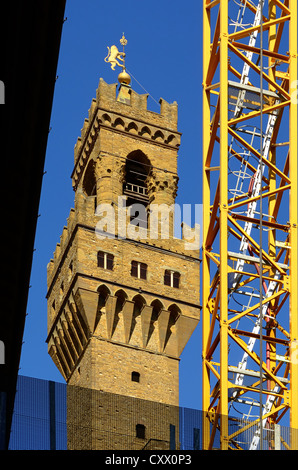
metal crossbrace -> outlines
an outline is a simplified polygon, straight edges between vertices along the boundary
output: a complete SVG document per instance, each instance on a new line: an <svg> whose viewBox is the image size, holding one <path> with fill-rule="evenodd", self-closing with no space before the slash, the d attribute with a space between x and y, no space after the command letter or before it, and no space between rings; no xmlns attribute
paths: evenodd
<svg viewBox="0 0 298 470"><path fill-rule="evenodd" d="M256 341L256 337L260 332L262 325L262 320L265 318L268 306L265 299L270 297L275 291L280 277L280 273L276 271L274 278L269 284L268 289L264 296L261 310L255 322L252 333L247 345L247 351L244 352L242 359L239 363L238 368L240 371L236 374L235 385L239 387L243 384L249 353L253 351ZM276 111L269 115L266 129L262 144L262 155L263 159L267 159L269 154L270 145L278 114ZM243 67L240 83L245 86L239 91L237 103L234 112L234 118L238 117L242 110L245 98L247 92L245 88L249 81L249 75L250 67L246 62ZM245 257L249 245L247 237L243 234L240 245L239 253L245 256L237 258L236 269L237 272L234 276L231 291L235 290L239 282L239 272L243 271L245 263ZM254 178L251 196L254 198L260 195L265 164L259 162ZM254 26L260 25L262 16L262 7L264 4L264 0L260 0L258 3L253 25ZM255 200L249 204L246 214L249 218L254 218L256 213L257 201ZM260 427L259 425L250 445L251 450L258 448L260 438ZM274 395L268 395L267 401L263 409L263 415L267 414L271 409L275 399ZM256 43L258 33L256 29L250 36L249 42L249 46L254 47ZM253 222L250 221L245 223L244 230L247 235L251 233ZM251 61L254 52L248 51L245 56ZM237 389L233 392L232 400L236 400L238 394ZM278 392L280 386L276 385L273 392ZM242 22L244 10L242 12L242 16L239 9L238 18L241 14L241 20ZM262 424L265 425L267 419L264 419ZM238 188L238 181L236 186Z"/></svg>
<svg viewBox="0 0 298 470"><path fill-rule="evenodd" d="M247 150L245 151L244 151L242 155L243 155L240 170L236 171L231 169L231 173L235 176L237 176L237 181L234 189L229 189L230 193L233 195L232 204L235 202L235 198L240 195L245 193L242 190L245 178L246 179L251 179L250 173L249 175L247 165L250 155L251 157L251 152ZM251 138L250 145L252 148L256 133L256 128L255 126L253 130L251 133ZM230 148L231 149L234 141L234 137L232 137ZM243 130L243 132L245 132L246 133L247 132Z"/></svg>
<svg viewBox="0 0 298 470"><path fill-rule="evenodd" d="M235 28L234 31L235 32L237 31L237 27L246 27L248 26L246 25L243 26L243 20L245 15L246 7L247 9L246 0L244 3L240 3L235 0L233 0L235 4L239 6L238 14L237 16L237 20L235 21L231 20L233 23Z"/></svg>
<svg viewBox="0 0 298 470"><path fill-rule="evenodd" d="M268 158L269 149L272 136L277 118L277 111L275 113L269 116L263 146L263 158L266 159ZM265 163L259 164L254 178L252 191L251 196L253 198L260 195L261 188L261 184L264 171ZM256 212L257 202L255 199L253 202L249 203L248 209L246 215L251 218L254 218ZM246 254L248 247L248 242L247 238L243 235L242 237L239 251L243 254ZM253 224L252 222L246 222L244 228L245 232L250 235ZM243 259L239 259L236 266L236 270L242 271L245 263ZM234 283L233 281L232 289L236 287L238 280L239 275L235 273Z"/></svg>

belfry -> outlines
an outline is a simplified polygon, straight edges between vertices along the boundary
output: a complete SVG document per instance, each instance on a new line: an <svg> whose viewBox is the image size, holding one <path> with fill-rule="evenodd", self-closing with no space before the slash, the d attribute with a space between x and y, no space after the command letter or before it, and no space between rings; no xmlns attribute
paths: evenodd
<svg viewBox="0 0 298 470"><path fill-rule="evenodd" d="M124 63L125 54L112 45L108 61L112 67L123 66L116 84L108 84L101 79L74 150L74 168L71 176L75 195L74 204L48 267L48 352L68 385L68 448L73 449L134 449L153 448L169 449L174 434L175 447L179 446L179 357L198 323L200 314L199 293L199 249L188 234L180 239L174 237L174 207L178 181L177 158L181 135L177 129L177 104L160 99L160 113L147 110L147 94L140 95L133 90ZM123 35L121 44L127 44Z"/></svg>

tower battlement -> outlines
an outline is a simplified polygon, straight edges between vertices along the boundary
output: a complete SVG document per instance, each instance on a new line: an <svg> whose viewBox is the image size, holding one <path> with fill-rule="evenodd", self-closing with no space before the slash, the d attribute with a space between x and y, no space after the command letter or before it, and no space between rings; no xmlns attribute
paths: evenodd
<svg viewBox="0 0 298 470"><path fill-rule="evenodd" d="M146 140L147 143L178 149L180 145L181 135L177 130L177 124L178 106L176 102L170 104L163 99L160 99L160 114L147 109L147 94L140 95L126 85L121 84L119 94L122 88L126 88L130 98L128 103L121 102L117 97L117 87L120 84L108 84L101 78L97 89L96 96L92 101L88 115L81 130L81 134L78 138L74 150L74 160L75 164L72 176L74 190L90 155L94 150L98 132L104 128L108 129L113 132L128 135L135 139Z"/></svg>

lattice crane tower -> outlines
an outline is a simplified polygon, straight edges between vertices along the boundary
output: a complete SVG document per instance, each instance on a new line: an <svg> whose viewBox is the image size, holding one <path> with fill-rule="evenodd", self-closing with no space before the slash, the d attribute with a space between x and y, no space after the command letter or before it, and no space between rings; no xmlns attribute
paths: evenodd
<svg viewBox="0 0 298 470"><path fill-rule="evenodd" d="M214 449L217 445L222 449L261 449L268 430L285 422L293 430L287 448L297 448L298 408L298 364L297 207L297 0L203 0L204 28L203 93L203 251L202 255L203 277L202 285L203 305L203 376L204 449ZM269 447L274 449L274 442L269 442ZM249 430L251 438L246 440Z"/></svg>

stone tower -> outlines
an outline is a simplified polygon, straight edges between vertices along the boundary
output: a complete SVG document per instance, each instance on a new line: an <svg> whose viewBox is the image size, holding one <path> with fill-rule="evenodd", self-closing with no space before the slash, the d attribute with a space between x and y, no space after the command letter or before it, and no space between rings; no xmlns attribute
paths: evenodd
<svg viewBox="0 0 298 470"><path fill-rule="evenodd" d="M74 151L74 166L72 177L75 201L47 271L48 281L48 352L68 384L68 448L83 449L114 449L169 448L169 429L176 430L176 446L178 445L179 359L182 351L199 321L199 251L188 231L186 238L177 239L173 235L173 209L177 188L177 154L181 136L177 129L177 104L160 99L160 114L147 109L147 95L140 95L133 91L127 78L122 75L119 84L109 85L101 79Z"/></svg>

